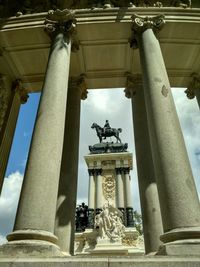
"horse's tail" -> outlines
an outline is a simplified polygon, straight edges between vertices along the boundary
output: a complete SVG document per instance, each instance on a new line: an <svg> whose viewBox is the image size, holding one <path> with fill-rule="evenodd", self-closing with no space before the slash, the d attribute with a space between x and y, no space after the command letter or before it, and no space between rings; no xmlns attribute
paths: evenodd
<svg viewBox="0 0 200 267"><path fill-rule="evenodd" d="M122 132L122 128L118 128L118 131L121 132Z"/></svg>

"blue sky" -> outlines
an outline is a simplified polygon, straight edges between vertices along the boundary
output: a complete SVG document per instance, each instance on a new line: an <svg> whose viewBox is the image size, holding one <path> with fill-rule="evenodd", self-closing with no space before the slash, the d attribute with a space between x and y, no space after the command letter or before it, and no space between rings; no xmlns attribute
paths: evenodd
<svg viewBox="0 0 200 267"><path fill-rule="evenodd" d="M30 96L27 104L21 105L20 111L17 123L17 127L15 132L15 136L13 141L12 148L6 173L6 177L17 170L21 173L24 173L24 170L31 138L38 105L40 97L40 93L34 93L30 95Z"/></svg>
<svg viewBox="0 0 200 267"><path fill-rule="evenodd" d="M98 142L95 131L90 128L93 122L103 125L106 119L109 119L111 126L116 128L121 127L123 130L120 136L123 142L129 143L129 151L133 153L133 170L131 171L132 185L133 205L134 209L140 210L137 176L137 171L135 159L135 151L131 107L131 101L124 96L123 89L106 89L101 90L90 90L87 99L81 102L81 114L80 137L78 195L78 202L87 201L88 181L88 174L86 164L84 161L84 156L89 153L88 146ZM27 104L21 106L21 107L11 153L7 170L6 177L0 201L0 243L4 243L6 234L12 231L20 191L29 147L35 118L39 101L40 94L31 94ZM200 195L200 140L199 136L200 132L200 111L196 99L188 100L184 93L184 89L177 88L172 90L174 98L188 153L199 195Z"/></svg>

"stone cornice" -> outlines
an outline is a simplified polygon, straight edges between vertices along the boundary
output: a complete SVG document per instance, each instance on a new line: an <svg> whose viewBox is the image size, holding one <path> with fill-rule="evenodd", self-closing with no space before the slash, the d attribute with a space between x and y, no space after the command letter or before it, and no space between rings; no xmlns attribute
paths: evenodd
<svg viewBox="0 0 200 267"><path fill-rule="evenodd" d="M62 0L58 1L52 0L40 0L38 4L35 4L35 1L17 1L11 0L0 4L0 17L9 17L16 14L16 15L38 13L47 11L49 9L74 9L78 10L85 9L107 9L107 10L115 8L132 7L132 8L139 7L149 8L156 7L162 8L163 7L182 8L186 9L191 8L195 8L200 7L199 0L159 0L161 1L153 0L139 0L135 1L123 0L115 1L117 0L110 0L109 3L105 3L105 1L91 1L87 0L83 1L76 1L78 0L70 1Z"/></svg>
<svg viewBox="0 0 200 267"><path fill-rule="evenodd" d="M123 22L131 22L133 13L138 14L141 16L153 16L163 13L165 14L165 22L192 22L200 23L200 8L187 9L179 8L173 9L175 8L169 8L165 7L161 8L155 7L144 8L140 7L133 8L129 7L124 12L123 17L118 18L120 9L119 8L105 9L97 9L91 10L87 9L81 10L73 10L76 18L77 24L92 23L96 22L101 23L118 21ZM8 29L14 29L12 28L20 29L20 27L25 28L29 28L32 26L43 27L46 18L49 13L45 12L43 13L39 13L16 16L10 17L3 21L1 29L3 30Z"/></svg>
<svg viewBox="0 0 200 267"><path fill-rule="evenodd" d="M136 92L135 88L139 86L140 88L142 85L142 75L140 74L132 74L127 72L126 75L127 79L126 82L125 91L124 89L125 95L128 99L129 98L133 97Z"/></svg>
<svg viewBox="0 0 200 267"><path fill-rule="evenodd" d="M186 94L189 99L193 99L195 96L195 92L196 90L200 90L200 75L196 73L193 73L191 74L192 80L189 85L188 87L185 91Z"/></svg>
<svg viewBox="0 0 200 267"><path fill-rule="evenodd" d="M75 77L74 76L69 78L69 87L72 87L77 89L78 91L79 89L80 97L83 101L84 100L87 98L88 90L87 92L87 87L85 79L85 75L83 74L80 75Z"/></svg>

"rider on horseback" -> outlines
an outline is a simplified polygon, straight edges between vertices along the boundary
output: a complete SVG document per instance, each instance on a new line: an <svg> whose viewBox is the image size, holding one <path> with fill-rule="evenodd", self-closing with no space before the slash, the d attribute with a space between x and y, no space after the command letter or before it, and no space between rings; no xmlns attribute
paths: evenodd
<svg viewBox="0 0 200 267"><path fill-rule="evenodd" d="M108 132L111 128L108 120L107 119L103 128L103 133L106 134L106 130ZM106 139L106 136L103 138Z"/></svg>

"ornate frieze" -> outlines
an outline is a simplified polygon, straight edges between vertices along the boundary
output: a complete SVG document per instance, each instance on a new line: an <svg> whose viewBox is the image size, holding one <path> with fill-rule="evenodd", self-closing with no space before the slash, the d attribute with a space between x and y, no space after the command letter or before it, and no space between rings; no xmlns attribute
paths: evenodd
<svg viewBox="0 0 200 267"><path fill-rule="evenodd" d="M58 10L49 10L45 22L45 29L49 34L52 38L59 32L61 32L65 34L68 38L70 37L72 41L72 51L75 52L79 49L79 42L77 38L76 29L76 21L74 12L71 11L67 9L62 10L56 9Z"/></svg>
<svg viewBox="0 0 200 267"><path fill-rule="evenodd" d="M200 75L196 73L192 73L191 78L192 76L192 81L190 83L188 87L185 91L186 94L189 99L193 99L195 96L195 92L196 90L200 90Z"/></svg>
<svg viewBox="0 0 200 267"><path fill-rule="evenodd" d="M1 73L0 76L0 133L4 122L5 117L8 106L9 98L9 92L10 91L6 90L5 82L5 78Z"/></svg>
<svg viewBox="0 0 200 267"><path fill-rule="evenodd" d="M107 176L103 176L103 183L102 181L103 193L104 197L107 201L112 200L114 199L115 195L115 191L116 185L114 177L111 175L105 175Z"/></svg>

